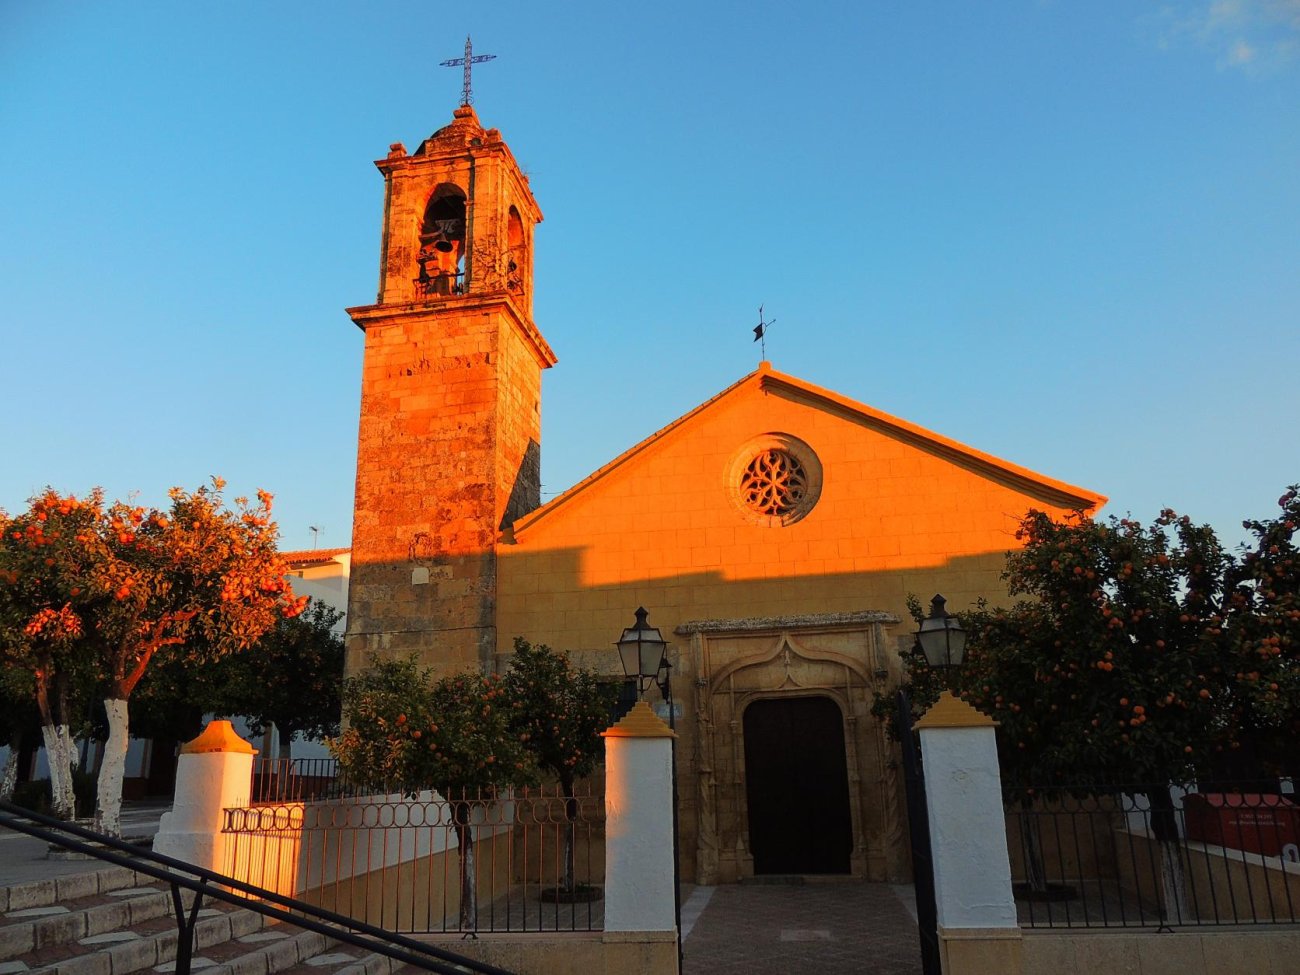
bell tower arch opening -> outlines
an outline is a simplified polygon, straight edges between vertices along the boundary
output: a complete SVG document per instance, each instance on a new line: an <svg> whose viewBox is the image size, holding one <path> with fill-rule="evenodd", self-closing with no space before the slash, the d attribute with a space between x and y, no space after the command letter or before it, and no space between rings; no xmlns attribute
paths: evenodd
<svg viewBox="0 0 1300 975"><path fill-rule="evenodd" d="M527 278L531 272L531 263L528 258L526 237L522 219L517 208L512 205L509 209L507 217L506 286L511 293L521 293L526 289Z"/></svg>
<svg viewBox="0 0 1300 975"><path fill-rule="evenodd" d="M466 239L466 195L458 185L443 182L436 187L425 209L421 224L417 257L418 273L416 280L418 296L462 294L464 290L464 270Z"/></svg>

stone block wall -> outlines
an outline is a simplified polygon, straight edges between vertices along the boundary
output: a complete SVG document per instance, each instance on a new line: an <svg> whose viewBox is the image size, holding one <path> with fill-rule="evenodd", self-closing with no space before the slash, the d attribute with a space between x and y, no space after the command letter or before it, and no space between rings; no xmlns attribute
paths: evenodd
<svg viewBox="0 0 1300 975"><path fill-rule="evenodd" d="M733 747L743 707L755 696L772 692L838 695L847 720L846 739L857 743L856 798L863 847L857 861L866 876L897 879L906 869L898 853L902 834L888 766L891 748L866 710L873 692L890 690L900 674L897 647L913 638L905 599L943 593L951 610L965 609L981 597L1006 599L1001 576L1019 519L1033 506L1060 515L1086 502L1012 468L926 441L913 431L814 397L759 372L592 476L584 485L517 524L513 542L498 549L497 667L504 666L515 635L574 652L583 664L613 675L622 673L613 644L640 604L669 640L681 745L678 756L684 871L695 876L703 775L719 783L714 804L720 842L731 842L733 867L719 866L721 873L743 868L744 829L737 794L743 790L743 766ZM805 640L810 650L845 651L855 673L841 670L837 684L795 654L792 671L753 669L724 720L717 708L720 671L738 660L719 639L690 629L693 622L823 617L866 612L894 622L829 627ZM743 512L734 481L738 458L773 433L795 437L814 451L823 472L819 499L803 518L784 525L760 522ZM784 631L781 624L755 629L747 623L746 638L775 653ZM726 749L711 756L705 744L711 734Z"/></svg>

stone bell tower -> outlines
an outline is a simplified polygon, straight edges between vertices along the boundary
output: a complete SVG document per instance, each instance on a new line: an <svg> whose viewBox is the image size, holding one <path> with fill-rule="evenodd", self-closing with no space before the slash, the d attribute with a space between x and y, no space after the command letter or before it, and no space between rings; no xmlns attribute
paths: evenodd
<svg viewBox="0 0 1300 975"><path fill-rule="evenodd" d="M557 358L532 321L533 233L542 216L523 174L497 129L483 129L472 107L462 104L452 119L410 154L398 143L376 165L386 180L378 302L347 310L365 335L347 635L348 673L363 668L369 655L404 656L414 652L422 662L443 672L489 667L495 650L496 544L514 520L540 504L540 373Z"/></svg>

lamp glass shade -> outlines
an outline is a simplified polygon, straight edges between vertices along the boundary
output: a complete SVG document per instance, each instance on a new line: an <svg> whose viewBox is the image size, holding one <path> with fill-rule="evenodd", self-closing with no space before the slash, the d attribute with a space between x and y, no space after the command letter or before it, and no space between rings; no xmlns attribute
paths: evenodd
<svg viewBox="0 0 1300 975"><path fill-rule="evenodd" d="M948 614L944 608L945 599L937 594L931 602L931 614L920 622L917 638L930 666L940 668L960 665L963 659L967 635L955 616Z"/></svg>
<svg viewBox="0 0 1300 975"><path fill-rule="evenodd" d="M663 659L666 645L658 628L650 626L647 621L647 611L640 607L636 613L636 625L626 628L617 643L625 676L637 678L641 682L655 676L659 670Z"/></svg>

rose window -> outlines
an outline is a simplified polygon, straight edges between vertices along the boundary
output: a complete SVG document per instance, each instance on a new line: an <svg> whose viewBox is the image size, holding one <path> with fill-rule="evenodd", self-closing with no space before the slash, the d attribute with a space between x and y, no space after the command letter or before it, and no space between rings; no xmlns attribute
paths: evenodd
<svg viewBox="0 0 1300 975"><path fill-rule="evenodd" d="M762 515L784 517L798 511L808 492L809 480L804 467L794 455L783 449L767 449L756 455L743 470L740 481L741 498L746 506Z"/></svg>

